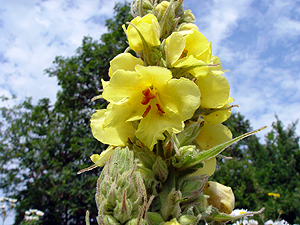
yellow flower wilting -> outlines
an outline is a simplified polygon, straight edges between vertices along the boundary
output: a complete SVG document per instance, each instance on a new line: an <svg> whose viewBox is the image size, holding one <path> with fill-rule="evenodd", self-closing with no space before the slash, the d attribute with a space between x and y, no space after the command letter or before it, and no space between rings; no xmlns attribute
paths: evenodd
<svg viewBox="0 0 300 225"><path fill-rule="evenodd" d="M199 89L195 83L186 78L172 79L172 75L171 71L165 68L154 66L145 67L137 64L134 71L127 71L120 69L116 70L110 80L104 85L103 98L110 102L107 109L103 122L101 117L100 123L104 125L98 125L101 127L100 132L105 131L105 129L116 129L116 127L127 122L140 120L135 136L142 142L150 149L152 149L157 140L164 140L163 132L167 131L170 133L178 133L184 129L184 121L192 117L194 112L200 106L200 93Z"/></svg>
<svg viewBox="0 0 300 225"><path fill-rule="evenodd" d="M232 134L230 130L225 126L221 124L211 125L213 124L205 123L195 140L199 146L201 150L207 150L232 139ZM214 157L204 162L204 167L199 169L191 175L193 176L197 175L206 174L210 176L214 174L216 167L216 157Z"/></svg>
<svg viewBox="0 0 300 225"><path fill-rule="evenodd" d="M216 182L210 181L205 184L205 186L203 190L203 194L211 196L207 199L207 200L209 204L213 206L218 209L219 212L224 212L222 213L230 214L232 211L234 207L235 203L235 198L231 188Z"/></svg>
<svg viewBox="0 0 300 225"><path fill-rule="evenodd" d="M149 48L160 45L160 41L159 37L160 31L159 25L156 17L152 14L148 14L143 17L142 18L138 16L131 21L127 29L126 28L123 24L123 28L127 36L128 41L131 48L132 49L136 52L143 51L145 47L142 38L141 39L140 34L142 35Z"/></svg>

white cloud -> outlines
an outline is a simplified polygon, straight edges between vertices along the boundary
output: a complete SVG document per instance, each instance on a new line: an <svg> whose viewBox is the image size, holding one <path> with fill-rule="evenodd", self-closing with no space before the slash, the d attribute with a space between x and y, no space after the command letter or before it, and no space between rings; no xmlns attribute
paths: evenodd
<svg viewBox="0 0 300 225"><path fill-rule="evenodd" d="M47 77L44 73L44 69L51 67L53 59L58 55L67 56L75 55L75 50L79 47L84 36L90 36L97 40L106 30L104 24L106 19L112 17L113 13L113 8L116 1L99 1L95 0L79 1L49 0L47 1L8 1L2 4L0 18L2 21L0 28L1 35L0 40L0 48L1 58L6 59L0 62L2 68L0 72L1 75L0 94L15 94L21 99L27 96L32 96L35 101L43 97L49 97L54 103L57 90L59 89L56 79Z"/></svg>

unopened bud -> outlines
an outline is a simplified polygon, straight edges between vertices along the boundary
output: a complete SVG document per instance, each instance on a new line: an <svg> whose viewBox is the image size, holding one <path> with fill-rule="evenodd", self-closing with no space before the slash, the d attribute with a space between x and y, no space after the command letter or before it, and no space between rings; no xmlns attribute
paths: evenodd
<svg viewBox="0 0 300 225"><path fill-rule="evenodd" d="M157 159L153 165L153 170L152 168L155 177L156 179L164 183L167 180L168 174L169 173L167 164L164 162L160 156L158 156Z"/></svg>
<svg viewBox="0 0 300 225"><path fill-rule="evenodd" d="M191 14L191 10L186 10L185 9L184 14L182 17L182 22L187 23L191 23L195 22L195 16L194 16L192 12Z"/></svg>

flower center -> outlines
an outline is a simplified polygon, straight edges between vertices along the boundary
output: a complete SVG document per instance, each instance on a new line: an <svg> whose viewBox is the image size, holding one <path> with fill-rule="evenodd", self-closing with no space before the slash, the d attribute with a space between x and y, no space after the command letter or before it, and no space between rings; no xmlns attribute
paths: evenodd
<svg viewBox="0 0 300 225"><path fill-rule="evenodd" d="M186 57L188 53L188 50L185 49L182 53L180 57L180 59Z"/></svg>
<svg viewBox="0 0 300 225"><path fill-rule="evenodd" d="M159 100L160 99L155 97L157 97L155 88L152 86L150 87L148 87L143 90L142 93L144 95L142 100L141 103L141 104L146 105L151 101L149 100L156 98L158 102L156 105L157 108L160 113L165 113L163 109ZM143 117L145 117L147 115L151 108L151 105L148 105L145 111L142 116Z"/></svg>
<svg viewBox="0 0 300 225"><path fill-rule="evenodd" d="M156 97L156 94L154 88L147 87L146 89L142 91L142 92L144 96L142 101L141 104L146 105L150 102L150 100Z"/></svg>

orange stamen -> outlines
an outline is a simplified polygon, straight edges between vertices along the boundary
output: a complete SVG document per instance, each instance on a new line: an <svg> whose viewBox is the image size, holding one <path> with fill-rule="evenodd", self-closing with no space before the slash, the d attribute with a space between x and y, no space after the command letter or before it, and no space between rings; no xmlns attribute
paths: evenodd
<svg viewBox="0 0 300 225"><path fill-rule="evenodd" d="M151 104L150 106L149 104L142 116L144 118L149 112L151 108Z"/></svg>
<svg viewBox="0 0 300 225"><path fill-rule="evenodd" d="M165 113L162 108L159 104L156 104L156 105L158 109L161 113Z"/></svg>
<svg viewBox="0 0 300 225"><path fill-rule="evenodd" d="M187 56L188 52L189 51L185 49L182 53L180 57L181 58L183 58Z"/></svg>
<svg viewBox="0 0 300 225"><path fill-rule="evenodd" d="M142 93L144 96L142 102L141 100L141 104L146 105L150 102L150 100L156 97L156 95L154 91L152 91L148 86L146 89L142 91Z"/></svg>

